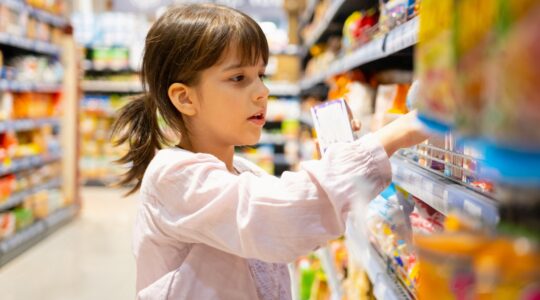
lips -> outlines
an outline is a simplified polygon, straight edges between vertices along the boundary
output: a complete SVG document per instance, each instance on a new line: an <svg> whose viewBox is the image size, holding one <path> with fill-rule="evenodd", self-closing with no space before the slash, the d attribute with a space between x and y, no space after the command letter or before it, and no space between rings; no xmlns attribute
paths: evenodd
<svg viewBox="0 0 540 300"><path fill-rule="evenodd" d="M255 114L248 118L248 122L249 121L259 126L263 126L265 123L265 116L264 112L260 112L256 114Z"/></svg>

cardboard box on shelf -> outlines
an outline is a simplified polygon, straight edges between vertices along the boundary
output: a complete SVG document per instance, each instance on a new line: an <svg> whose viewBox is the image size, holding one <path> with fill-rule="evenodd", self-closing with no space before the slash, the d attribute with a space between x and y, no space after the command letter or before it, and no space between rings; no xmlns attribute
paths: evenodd
<svg viewBox="0 0 540 300"><path fill-rule="evenodd" d="M271 77L272 81L284 81L293 82L293 83L298 81L300 77L300 61L299 57L294 55L289 55L282 54L276 55L277 63L277 68L275 74Z"/></svg>

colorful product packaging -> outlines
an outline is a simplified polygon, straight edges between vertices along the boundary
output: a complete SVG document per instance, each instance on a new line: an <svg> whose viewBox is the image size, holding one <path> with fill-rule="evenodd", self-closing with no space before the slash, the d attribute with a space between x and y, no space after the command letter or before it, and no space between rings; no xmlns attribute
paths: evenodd
<svg viewBox="0 0 540 300"><path fill-rule="evenodd" d="M454 117L456 112L455 89L456 74L454 49L453 44L453 22L454 0L422 0L420 17L419 40L415 54L415 77L422 82L422 88L419 92L416 104L420 116L433 130L447 131L454 123Z"/></svg>
<svg viewBox="0 0 540 300"><path fill-rule="evenodd" d="M523 0L509 1L499 0L499 16L497 24L498 32L497 40L493 47L493 52L489 62L489 72L490 88L487 97L487 106L484 112L482 125L483 133L498 144L513 149L540 152L540 132L537 128L540 117L540 86L539 82L540 74L540 30L540 4L533 0Z"/></svg>
<svg viewBox="0 0 540 300"><path fill-rule="evenodd" d="M480 121L478 117L485 105L486 101L487 78L486 70L489 63L488 56L494 41L495 31L495 22L497 15L497 1L473 0L454 0L455 9L454 30L454 44L457 67L456 103L455 120L457 128L467 135L476 135L479 131Z"/></svg>

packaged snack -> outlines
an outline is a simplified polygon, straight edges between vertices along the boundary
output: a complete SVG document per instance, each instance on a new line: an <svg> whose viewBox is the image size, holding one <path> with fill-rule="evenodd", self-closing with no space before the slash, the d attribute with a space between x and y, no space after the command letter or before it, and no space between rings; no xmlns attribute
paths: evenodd
<svg viewBox="0 0 540 300"><path fill-rule="evenodd" d="M437 295L437 299L445 300L464 299L475 299L476 290L475 275L473 264L474 259L477 254L486 244L486 238L480 235L471 233L441 233L434 235L415 235L414 240L418 251L419 259L419 268L418 299L432 299L434 295Z"/></svg>
<svg viewBox="0 0 540 300"><path fill-rule="evenodd" d="M408 17L409 19L414 17L418 15L420 9L421 1L422 0L409 0L408 7Z"/></svg>
<svg viewBox="0 0 540 300"><path fill-rule="evenodd" d="M402 190L396 189L395 185L390 185L381 195L369 203L366 219L367 226L370 238L374 243L382 254L388 258L392 263L394 269L403 282L409 289L414 290L416 286L417 278L417 272L415 271L416 257L412 244L412 235L411 224L409 220L409 215L413 206L410 196Z"/></svg>
<svg viewBox="0 0 540 300"><path fill-rule="evenodd" d="M454 123L456 110L455 95L455 82L456 78L455 57L453 42L453 22L454 0L422 0L420 17L419 40L415 53L415 77L422 81L422 88L419 92L417 105L420 118L433 130L446 132Z"/></svg>
<svg viewBox="0 0 540 300"><path fill-rule="evenodd" d="M484 112L482 128L485 134L500 145L514 149L536 152L540 152L540 132L537 128L537 124L540 117L540 86L537 81L540 76L540 62L538 58L540 54L540 4L533 0L522 0L518 1L499 1L501 16L498 20L499 36L489 63L490 93L487 98L488 104Z"/></svg>
<svg viewBox="0 0 540 300"><path fill-rule="evenodd" d="M14 214L13 213L8 211L9 212L0 213L0 239L3 239L9 237L14 234L16 226L16 218Z"/></svg>
<svg viewBox="0 0 540 300"><path fill-rule="evenodd" d="M376 25L379 19L379 13L374 7L365 11L356 11L347 18L344 24L343 31L343 46L346 51L351 51L371 40L376 32Z"/></svg>
<svg viewBox="0 0 540 300"><path fill-rule="evenodd" d="M349 264L349 276L346 282L345 288L347 299L356 299L375 300L373 293L373 287L371 282L366 272L359 266L357 262L350 260L348 266Z"/></svg>
<svg viewBox="0 0 540 300"><path fill-rule="evenodd" d="M416 197L412 197L415 204L413 212L410 214L410 218L411 226L413 234L431 234L438 233L442 232L444 228L443 225L445 220L445 216L441 213L437 211Z"/></svg>
<svg viewBox="0 0 540 300"><path fill-rule="evenodd" d="M16 231L19 231L29 226L34 222L34 218L31 210L27 208L17 208L13 210L13 213L16 219Z"/></svg>
<svg viewBox="0 0 540 300"><path fill-rule="evenodd" d="M486 94L487 83L486 68L487 68L489 53L493 44L495 26L494 26L497 15L497 5L496 1L473 0L459 0L455 2L455 27L454 31L455 41L455 51L458 75L456 89L456 101L457 107L455 119L457 127L465 134L473 135L479 132L480 119L478 117L485 105L487 93Z"/></svg>
<svg viewBox="0 0 540 300"><path fill-rule="evenodd" d="M378 86L375 107L375 112L373 120L372 129L376 130L377 129L392 121L396 115L408 113L408 109L406 105L407 93L410 86L409 84L382 84Z"/></svg>
<svg viewBox="0 0 540 300"><path fill-rule="evenodd" d="M309 257L304 257L299 260L297 264L299 280L300 284L299 291L299 295L300 299L304 300L308 300L312 299L312 288L316 280L317 274L322 272L319 260L312 256Z"/></svg>
<svg viewBox="0 0 540 300"><path fill-rule="evenodd" d="M492 299L496 300L511 299L539 299L540 295L540 270L537 268L540 264L540 253L535 245L530 241L523 238L518 239L514 239L507 237L500 237L489 243L488 247L478 253L474 260L474 265L476 281L476 299Z"/></svg>
<svg viewBox="0 0 540 300"><path fill-rule="evenodd" d="M382 33L386 33L395 27L407 21L408 17L408 12L409 0L379 0L381 14L379 24L379 29Z"/></svg>
<svg viewBox="0 0 540 300"><path fill-rule="evenodd" d="M343 238L338 239L334 240L329 243L329 247L332 259L333 259L334 267L336 271L338 279L342 282L347 278L348 274L348 258L349 254Z"/></svg>

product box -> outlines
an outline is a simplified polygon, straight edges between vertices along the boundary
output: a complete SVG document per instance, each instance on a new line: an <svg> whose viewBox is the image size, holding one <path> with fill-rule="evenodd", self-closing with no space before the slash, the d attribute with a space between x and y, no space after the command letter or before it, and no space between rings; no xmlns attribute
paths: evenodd
<svg viewBox="0 0 540 300"><path fill-rule="evenodd" d="M287 55L283 54L281 55L276 55L277 62L276 73L271 77L272 81L297 82L300 78L300 58L295 55Z"/></svg>
<svg viewBox="0 0 540 300"><path fill-rule="evenodd" d="M351 115L346 102L344 99L340 99L323 103L323 104L313 107L311 110L314 125L317 135L320 151L323 156L326 150L331 144L351 142L355 140L355 136L351 126Z"/></svg>

